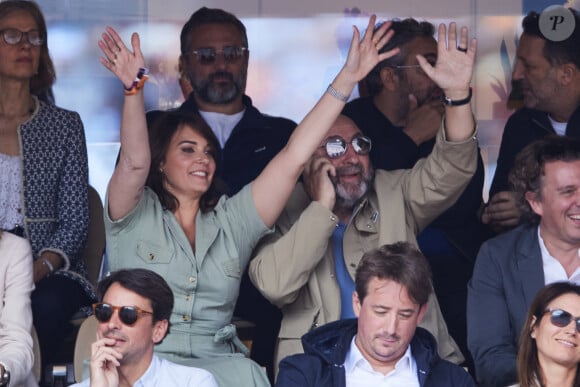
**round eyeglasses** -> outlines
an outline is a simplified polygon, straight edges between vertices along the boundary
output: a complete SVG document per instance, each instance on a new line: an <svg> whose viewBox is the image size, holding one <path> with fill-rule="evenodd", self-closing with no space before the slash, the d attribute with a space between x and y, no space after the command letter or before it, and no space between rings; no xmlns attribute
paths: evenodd
<svg viewBox="0 0 580 387"><path fill-rule="evenodd" d="M321 148L325 148L327 154L329 158L333 159L338 158L344 155L347 151L349 143L343 138L339 136L332 136L327 139L324 145L321 146ZM349 142L356 154L361 155L368 155L370 151L372 146L372 142L370 138L363 135L357 135Z"/></svg>
<svg viewBox="0 0 580 387"><path fill-rule="evenodd" d="M103 323L110 321L115 310L118 314L118 316L122 323L130 326L135 324L137 320L145 315L153 315L152 312L145 311L135 306L114 306L110 304L106 303L96 303L92 305L95 318L100 322Z"/></svg>
<svg viewBox="0 0 580 387"><path fill-rule="evenodd" d="M44 42L44 38L40 34L39 30L32 30L25 32L21 31L17 29L10 28L8 29L0 30L4 42L10 45L16 45L20 43L24 36L30 45L37 46L41 46Z"/></svg>

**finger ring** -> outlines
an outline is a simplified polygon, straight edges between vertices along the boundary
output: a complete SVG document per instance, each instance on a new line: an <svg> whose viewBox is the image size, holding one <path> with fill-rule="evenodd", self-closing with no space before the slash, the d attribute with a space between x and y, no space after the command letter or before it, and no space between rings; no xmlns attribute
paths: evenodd
<svg viewBox="0 0 580 387"><path fill-rule="evenodd" d="M117 65L116 64L116 59L112 59L114 60L109 60L110 64L113 66Z"/></svg>
<svg viewBox="0 0 580 387"><path fill-rule="evenodd" d="M461 47L457 47L457 50L462 52L467 53L468 49L466 48Z"/></svg>

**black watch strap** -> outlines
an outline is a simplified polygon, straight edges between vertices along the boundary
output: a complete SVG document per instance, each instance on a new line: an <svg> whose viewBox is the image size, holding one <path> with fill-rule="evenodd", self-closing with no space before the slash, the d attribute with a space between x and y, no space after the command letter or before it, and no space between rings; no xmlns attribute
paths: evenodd
<svg viewBox="0 0 580 387"><path fill-rule="evenodd" d="M444 104L444 105L449 106L459 106L464 105L470 103L472 96L472 89L470 86L468 95L466 98L459 100L453 100L447 97L443 94L441 97Z"/></svg>

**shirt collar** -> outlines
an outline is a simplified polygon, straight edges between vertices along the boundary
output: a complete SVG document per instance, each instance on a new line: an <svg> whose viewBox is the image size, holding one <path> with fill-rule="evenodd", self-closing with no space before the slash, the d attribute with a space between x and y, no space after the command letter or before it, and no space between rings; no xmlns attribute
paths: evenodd
<svg viewBox="0 0 580 387"><path fill-rule="evenodd" d="M155 385L155 377L158 371L160 360L157 356L153 355L152 361L147 369L143 375L134 383L133 387L142 387L151 386Z"/></svg>
<svg viewBox="0 0 580 387"><path fill-rule="evenodd" d="M345 372L350 373L354 370L355 367L359 367L375 372L367 359L363 356L355 342L356 334L352 339L344 364ZM400 371L407 369L414 375L416 375L416 364L411 352L411 347L409 344L403 356L399 359L395 365L395 370Z"/></svg>

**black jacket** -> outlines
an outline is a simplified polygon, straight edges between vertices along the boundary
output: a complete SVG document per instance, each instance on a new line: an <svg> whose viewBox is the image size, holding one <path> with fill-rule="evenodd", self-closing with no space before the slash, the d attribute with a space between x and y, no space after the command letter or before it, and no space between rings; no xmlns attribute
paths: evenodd
<svg viewBox="0 0 580 387"><path fill-rule="evenodd" d="M490 199L496 193L502 191L510 190L508 179L509 173L514 164L517 154L527 145L546 136L556 134L549 120L547 113L534 109L522 108L511 115L507 122L503 134L495 173L489 195ZM580 139L580 105L573 113L568 122L566 130L566 135Z"/></svg>
<svg viewBox="0 0 580 387"><path fill-rule="evenodd" d="M302 341L305 353L286 357L280 364L276 387L346 387L344 364L352 339L357 331L357 319L342 320L327 324L304 335ZM411 351L417 365L417 377L421 386L476 386L470 375L460 367L442 359L438 356L436 343L434 337L427 331L418 326L411 342Z"/></svg>

